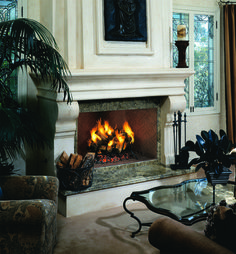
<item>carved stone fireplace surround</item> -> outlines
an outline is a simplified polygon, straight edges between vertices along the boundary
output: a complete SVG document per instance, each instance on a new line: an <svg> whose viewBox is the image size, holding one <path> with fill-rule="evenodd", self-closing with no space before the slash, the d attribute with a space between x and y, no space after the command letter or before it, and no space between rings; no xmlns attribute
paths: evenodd
<svg viewBox="0 0 236 254"><path fill-rule="evenodd" d="M55 162L64 149L68 154L76 152L75 147L76 126L79 113L79 106L81 101L87 101L125 98L161 97L161 163L167 166L174 163L173 132L172 126L173 120L173 112L184 110L186 105L184 94L184 80L193 74L193 71L189 69L182 69L166 68L152 71L133 72L131 71L110 72L100 71L84 71L73 73L69 81L70 90L74 101L70 104L63 100L63 94L57 94L44 87L38 86L38 98L39 104L44 113L44 115L55 127L55 134L53 156L54 172L50 172L51 164L46 170L48 174L56 175ZM96 193L85 193L82 195L75 195L59 198L59 210L63 215L68 217L80 214L97 209L101 209L121 204L124 197L130 194L130 186L125 187L115 188L118 193L119 198L114 201L114 197L115 190L104 192L102 190ZM103 200L95 207L93 202L89 202L90 198L93 200L101 195ZM148 182L148 187L155 186L157 182ZM144 188L145 183L141 183L141 187L136 188ZM113 196L104 199L104 195Z"/></svg>

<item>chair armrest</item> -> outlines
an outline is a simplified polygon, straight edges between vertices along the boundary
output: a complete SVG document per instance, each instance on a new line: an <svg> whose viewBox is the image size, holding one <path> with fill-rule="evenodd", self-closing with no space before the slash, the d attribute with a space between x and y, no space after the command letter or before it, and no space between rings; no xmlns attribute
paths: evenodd
<svg viewBox="0 0 236 254"><path fill-rule="evenodd" d="M205 235L193 230L188 226L186 226L170 218L166 217L163 217L156 220L151 226L149 230L149 242L155 247L161 251L161 253L173 253L200 254L198 253L205 254L234 254L231 251L216 243L205 236Z"/></svg>
<svg viewBox="0 0 236 254"><path fill-rule="evenodd" d="M48 223L49 218L51 214L56 214L57 207L54 201L46 200L39 200L35 199L37 200L12 200L0 201L0 228L5 225L9 226L12 225L32 225L41 224L43 225Z"/></svg>
<svg viewBox="0 0 236 254"><path fill-rule="evenodd" d="M58 191L59 187L59 181L57 177L51 176L7 176L5 177L1 177L0 182L0 186L6 199L10 200L41 199L49 199L54 201L57 202Z"/></svg>

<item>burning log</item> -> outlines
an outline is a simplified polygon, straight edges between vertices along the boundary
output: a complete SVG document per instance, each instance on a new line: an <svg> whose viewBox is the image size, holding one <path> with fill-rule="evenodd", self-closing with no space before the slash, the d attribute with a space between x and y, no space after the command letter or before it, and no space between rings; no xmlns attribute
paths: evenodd
<svg viewBox="0 0 236 254"><path fill-rule="evenodd" d="M88 143L89 149L89 150L94 152L98 154L103 154L107 152L110 153L120 153L124 151L127 147L130 144L134 142L134 134L132 130L127 121L124 123L123 128L122 130L114 129L111 127L107 121L105 121L103 126L102 123L101 119L97 121L97 126L96 126L90 131L91 135L91 138Z"/></svg>

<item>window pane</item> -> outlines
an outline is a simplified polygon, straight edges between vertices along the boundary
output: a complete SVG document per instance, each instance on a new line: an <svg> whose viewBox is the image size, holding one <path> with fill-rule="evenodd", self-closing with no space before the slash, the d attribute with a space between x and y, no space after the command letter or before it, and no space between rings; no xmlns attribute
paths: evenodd
<svg viewBox="0 0 236 254"><path fill-rule="evenodd" d="M194 68L195 72L194 79L194 106L202 108L205 107L214 107L214 42L213 44L214 36L214 20L213 16L203 15L195 15L194 18Z"/></svg>
<svg viewBox="0 0 236 254"><path fill-rule="evenodd" d="M16 19L17 17L17 0L6 0L4 1L0 1L0 22L10 20Z"/></svg>
<svg viewBox="0 0 236 254"><path fill-rule="evenodd" d="M17 0L10 0L6 1L0 1L0 22L6 21L8 20L12 20L17 18ZM8 83L8 85L15 96L16 99L17 97L17 73L15 70L11 75L11 77Z"/></svg>
<svg viewBox="0 0 236 254"><path fill-rule="evenodd" d="M173 53L173 67L175 68L178 64L178 50L176 46L175 47L175 42L177 39L177 26L180 25L186 25L186 34L188 34L189 28L189 14L181 13L173 13ZM186 107L189 108L189 78L185 80L185 89ZM189 67L189 51L187 47L186 54L186 63Z"/></svg>

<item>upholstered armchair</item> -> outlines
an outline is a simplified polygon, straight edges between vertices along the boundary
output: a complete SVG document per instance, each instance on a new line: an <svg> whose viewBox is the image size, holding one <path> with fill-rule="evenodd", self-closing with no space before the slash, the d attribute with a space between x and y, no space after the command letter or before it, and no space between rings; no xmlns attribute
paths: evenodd
<svg viewBox="0 0 236 254"><path fill-rule="evenodd" d="M57 203L59 182L57 178L52 176L7 176L0 178L0 184L3 194L3 198L0 202L0 254L15 254L47 254L51 254L56 243L57 219Z"/></svg>

